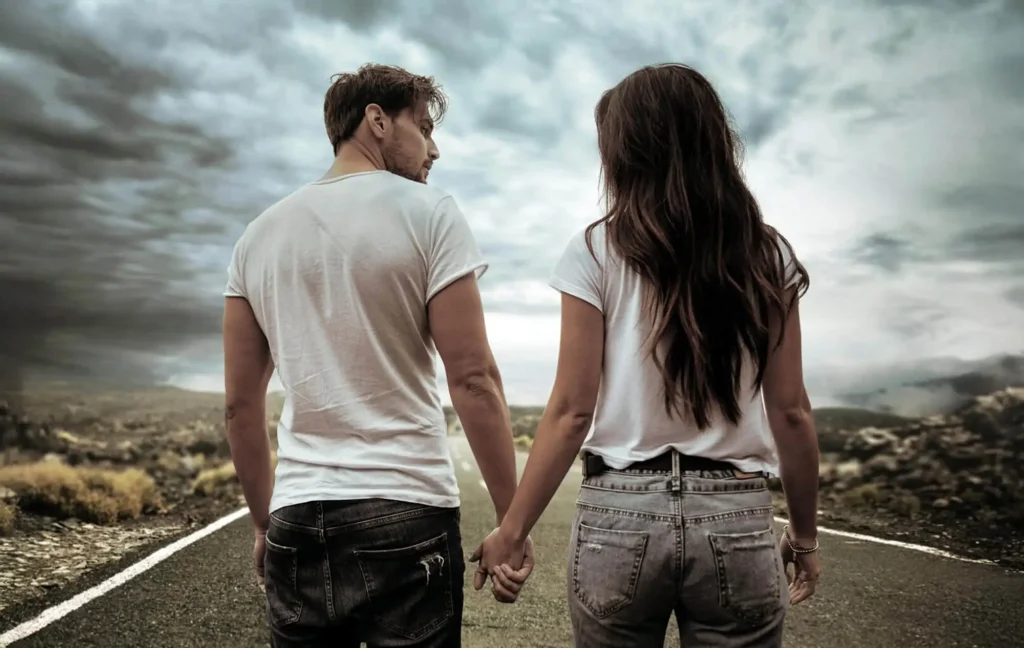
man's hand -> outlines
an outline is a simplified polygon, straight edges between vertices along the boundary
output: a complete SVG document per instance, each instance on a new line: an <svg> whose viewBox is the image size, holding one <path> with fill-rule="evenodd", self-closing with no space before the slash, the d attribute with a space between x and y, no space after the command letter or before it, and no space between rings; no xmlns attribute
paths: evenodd
<svg viewBox="0 0 1024 648"><path fill-rule="evenodd" d="M798 604L812 596L815 592L816 584L821 572L820 560L817 552L807 553L797 553L793 551L787 536L783 534L780 543L780 548L789 586L790 603L794 605ZM790 575L789 568L790 563L795 567Z"/></svg>
<svg viewBox="0 0 1024 648"><path fill-rule="evenodd" d="M253 558L256 575L257 584L261 590L265 591L265 565L266 543L266 529L255 528L254 531L255 542L254 540Z"/></svg>
<svg viewBox="0 0 1024 648"><path fill-rule="evenodd" d="M528 536L524 542L517 542L508 537L499 527L493 530L469 558L471 562L480 562L474 577L474 589L481 590L489 574L492 581L492 594L498 602L511 603L516 601L523 585L531 574L535 564L532 539Z"/></svg>

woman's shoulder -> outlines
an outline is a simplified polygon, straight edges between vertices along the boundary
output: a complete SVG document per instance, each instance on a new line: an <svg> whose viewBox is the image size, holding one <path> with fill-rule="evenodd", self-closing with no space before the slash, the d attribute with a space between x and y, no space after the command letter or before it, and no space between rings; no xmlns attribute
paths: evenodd
<svg viewBox="0 0 1024 648"><path fill-rule="evenodd" d="M585 254L594 256L599 263L608 257L606 233L606 227L604 222L599 222L595 224L589 224L574 231L566 243L566 252L572 254Z"/></svg>

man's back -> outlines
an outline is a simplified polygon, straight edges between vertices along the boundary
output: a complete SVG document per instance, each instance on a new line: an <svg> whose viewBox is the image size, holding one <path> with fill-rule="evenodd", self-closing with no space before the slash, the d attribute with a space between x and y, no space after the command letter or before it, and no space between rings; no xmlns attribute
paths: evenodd
<svg viewBox="0 0 1024 648"><path fill-rule="evenodd" d="M434 345L428 328L426 304L437 292L469 271L481 276L487 267L457 206L447 194L382 170L331 178L307 185L268 209L250 224L233 253L226 294L246 296L265 335L287 398L278 428L278 465L270 510L309 501L385 498L441 507L458 507L458 490L447 445L445 422L436 382Z"/></svg>

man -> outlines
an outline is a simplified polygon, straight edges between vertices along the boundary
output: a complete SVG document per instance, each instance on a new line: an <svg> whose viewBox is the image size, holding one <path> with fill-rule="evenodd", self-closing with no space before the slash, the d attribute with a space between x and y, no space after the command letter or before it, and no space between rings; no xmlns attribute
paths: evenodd
<svg viewBox="0 0 1024 648"><path fill-rule="evenodd" d="M460 532L460 502L434 370L435 348L443 361L452 401L483 475L500 523L517 486L511 428L499 373L487 341L477 278L488 269L462 213L449 194L426 186L429 170L440 155L431 135L446 111L447 99L433 79L390 66L365 65L357 73L337 75L326 95L323 118L336 158L327 174L276 203L250 223L235 247L228 273L224 319L227 434L233 460L255 528L254 558L258 579L265 584L268 616L275 646L361 645L460 646L465 563ZM275 367L286 394L279 425L276 475L273 470L264 408L267 386ZM528 558L511 587L494 582L495 598L513 601L533 562Z"/></svg>

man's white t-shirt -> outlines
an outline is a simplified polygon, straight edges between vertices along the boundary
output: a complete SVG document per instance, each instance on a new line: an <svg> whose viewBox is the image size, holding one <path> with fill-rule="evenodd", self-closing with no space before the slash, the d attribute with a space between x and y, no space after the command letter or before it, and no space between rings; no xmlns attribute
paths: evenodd
<svg viewBox="0 0 1024 648"><path fill-rule="evenodd" d="M481 277L488 267L461 211L449 194L381 170L328 179L308 184L267 209L248 225L233 252L225 295L247 298L268 341L276 370L286 394L278 429L278 461L270 511L307 501L385 498L440 507L458 507L459 495L435 373L436 350L428 329L427 302L442 289L471 272Z"/></svg>
<svg viewBox="0 0 1024 648"><path fill-rule="evenodd" d="M649 345L645 343L652 325L642 312L643 279L625 265L607 242L605 225L601 224L593 230L591 239L595 260L586 244L584 230L573 235L548 282L555 289L590 303L603 313L606 327L603 371L593 424L582 449L602 457L610 467L621 469L632 463L653 458L672 449L684 454L726 461L743 471L778 474L778 459L765 410L762 392L751 388L754 376L751 361L745 362L741 384L745 386L738 399L742 414L739 425L732 425L714 408L709 428L700 431L692 420L670 417L665 410L663 380L649 353ZM788 278L794 279L791 258L783 245Z"/></svg>

